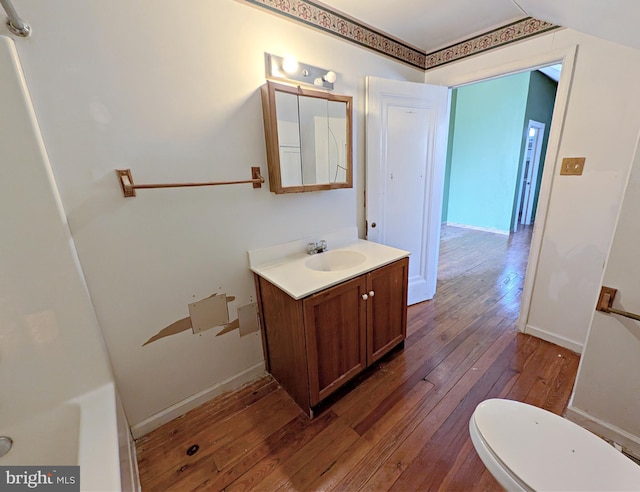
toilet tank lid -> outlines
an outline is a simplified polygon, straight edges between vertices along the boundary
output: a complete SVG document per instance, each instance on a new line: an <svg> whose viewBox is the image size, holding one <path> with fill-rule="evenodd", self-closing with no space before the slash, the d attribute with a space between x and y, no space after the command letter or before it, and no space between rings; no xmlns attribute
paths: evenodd
<svg viewBox="0 0 640 492"><path fill-rule="evenodd" d="M490 399L479 404L473 415L476 428L492 451L512 473L534 490L591 490L595 491L616 490L640 490L640 467L600 438L576 424L545 410L523 403L510 400Z"/></svg>

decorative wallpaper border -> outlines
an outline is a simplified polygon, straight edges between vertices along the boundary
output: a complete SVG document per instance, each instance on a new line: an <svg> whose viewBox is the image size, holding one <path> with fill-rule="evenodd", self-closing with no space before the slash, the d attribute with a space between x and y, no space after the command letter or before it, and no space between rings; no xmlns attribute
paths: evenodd
<svg viewBox="0 0 640 492"><path fill-rule="evenodd" d="M350 17L311 0L242 0L248 3L263 8L292 20L339 37L420 69L427 70L521 40L559 28L560 26L529 17L523 19L428 54L424 51L399 40L386 33L365 25Z"/></svg>
<svg viewBox="0 0 640 492"><path fill-rule="evenodd" d="M426 55L425 71L440 66L474 55L499 47L559 28L560 26L529 17L523 19L463 41Z"/></svg>
<svg viewBox="0 0 640 492"><path fill-rule="evenodd" d="M354 19L332 10L323 5L307 0L243 0L249 3L264 8L293 20L337 36L398 60L420 69L424 69L426 56L424 51L398 40L387 34L360 23Z"/></svg>

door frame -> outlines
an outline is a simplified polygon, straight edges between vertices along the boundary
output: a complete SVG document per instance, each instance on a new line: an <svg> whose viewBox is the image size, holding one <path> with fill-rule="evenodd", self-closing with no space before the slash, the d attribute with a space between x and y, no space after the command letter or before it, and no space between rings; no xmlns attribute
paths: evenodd
<svg viewBox="0 0 640 492"><path fill-rule="evenodd" d="M572 83L576 56L578 47L575 45L570 47L552 51L527 58L518 59L508 63L494 66L477 71L455 75L441 82L448 86L450 90L467 85L518 73L527 72L546 66L562 63L562 70L556 93L556 97L549 134L546 157L540 186L540 190L528 260L526 269L519 316L516 324L519 331L526 333L530 310L534 284L536 279L541 248L547 221L551 192L558 168L559 152L566 111ZM424 83L435 83L429 80L429 73L427 70Z"/></svg>

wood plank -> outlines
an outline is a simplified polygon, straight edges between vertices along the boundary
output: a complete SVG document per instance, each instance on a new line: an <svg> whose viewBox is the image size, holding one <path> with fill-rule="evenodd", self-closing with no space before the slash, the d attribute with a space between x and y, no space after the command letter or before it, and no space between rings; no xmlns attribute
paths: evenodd
<svg viewBox="0 0 640 492"><path fill-rule="evenodd" d="M492 390L505 372L515 373L512 362L514 355L513 348L516 342L512 342L498 356L491 365L465 394L463 398L451 409L456 401L447 397L443 401L449 404L439 412L434 412L422 422L417 433L407 439L401 448L415 446L409 453L403 453L408 466L405 467L388 490L427 490L438 487L450 468L451 464L468 435L468 422L476 406L485 399L492 396ZM421 450L413 457L415 447ZM430 470L423 479L425 467Z"/></svg>
<svg viewBox="0 0 640 492"><path fill-rule="evenodd" d="M267 475L320 433L338 417L333 412L327 412L313 421L305 415L301 415L275 433L271 435L256 447L245 454L240 461L219 473L215 474L209 473L205 462L199 468L193 467L181 480L174 483L174 489L179 490L193 490L207 488L214 490L222 490L232 484L241 490L250 490Z"/></svg>
<svg viewBox="0 0 640 492"><path fill-rule="evenodd" d="M401 398L406 390L416 384L418 380L426 378L436 386L440 386L443 381L433 379L429 377L430 373L442 364L444 369L441 373L446 374L448 379L454 367L462 368L464 364L470 366L478 357L501 333L492 323L481 318L480 320L470 325L469 330L465 330L427 360L400 386L392 391L379 405L363 418L355 429L361 435L383 414ZM506 325L499 320L494 320L496 325Z"/></svg>
<svg viewBox="0 0 640 492"><path fill-rule="evenodd" d="M504 490L493 476L489 471L485 469L480 479L476 485L473 491L482 492L503 492Z"/></svg>
<svg viewBox="0 0 640 492"><path fill-rule="evenodd" d="M340 442L346 441L350 444L354 442L358 437L356 433L338 419L336 419L319 434L301 448L296 453L273 469L268 475L253 485L258 490L275 490L287 484L291 478L306 467L311 466L314 461L321 459L321 455L325 455L333 457L336 446L341 446ZM240 490L245 490L238 482L234 482L225 490L229 491Z"/></svg>
<svg viewBox="0 0 640 492"><path fill-rule="evenodd" d="M179 440L179 435L183 434L195 424L205 425L209 420L213 421L227 418L249 406L270 393L278 389L278 384L271 377L265 376L234 391L227 392L171 421L140 438L136 442L138 455L144 455L147 449L162 445L171 445L171 441Z"/></svg>
<svg viewBox="0 0 640 492"><path fill-rule="evenodd" d="M433 328L441 332L453 325L461 327L471 322L496 304L502 306L505 298L511 291L520 292L518 283L514 283L508 288L503 289L500 296L491 289L487 289L486 280L482 278L477 278L469 281L464 289L458 289L453 296L453 301L435 299L425 304L423 316L418 319L421 326L417 329L413 327L413 320L408 324L408 329L411 333L407 339L406 346L410 346L418 339L431 334ZM468 288L469 292L464 291Z"/></svg>
<svg viewBox="0 0 640 492"><path fill-rule="evenodd" d="M456 405L451 405L462 399L468 390L506 347L513 343L513 333L507 332L492 345L475 364L476 371L466 370L450 372L450 379L427 395L423 402L402 421L395 426L389 438L380 446L373 449L361 463L349 473L339 485L338 490L386 490L394 481L408 463L403 461L404 448L397 452L399 448L413 438L415 442L408 444L408 453L419 452L421 442L426 442L435 429L430 429L428 422L425 430L419 427L427 418L444 420Z"/></svg>
<svg viewBox="0 0 640 492"><path fill-rule="evenodd" d="M508 399L512 399L529 403L534 404L533 400L526 398L531 394L531 390L539 379L541 378L546 366L553 363L557 356L554 350L548 350L553 346L542 340L538 340L533 352L529 358L519 360L521 374L515 383L505 394L501 394L500 396Z"/></svg>
<svg viewBox="0 0 640 492"><path fill-rule="evenodd" d="M267 439L274 433L291 422L299 418L302 413L301 409L290 399L290 403L269 413L263 414L258 421L252 422L250 427L246 430L238 431L240 427L234 420L228 422L229 425L234 427L235 432L232 434L233 438L227 439L225 443L212 451L212 456L216 464L219 471L223 470L230 467L234 463L242 458L244 454L258 446Z"/></svg>
<svg viewBox="0 0 640 492"><path fill-rule="evenodd" d="M272 416L266 421L266 425L272 425L274 420L278 421L280 415L284 415L285 419L291 420L291 415L300 411L286 394L280 389L271 393L236 415L231 419L221 420L203 428L198 426L192 428L169 446L160 446L151 451L145 453L138 461L141 466L140 477L142 483L146 483L159 474L157 470L168 472L173 469L191 465L205 456L211 456L215 451L232 442L245 432L259 424L265 422L265 416ZM198 453L191 455L187 454L187 450L195 444L199 447ZM145 466L149 463L154 466Z"/></svg>
<svg viewBox="0 0 640 492"><path fill-rule="evenodd" d="M299 491L304 490L313 490L309 485L319 477L323 477L336 463L342 454L354 444L360 437L347 426L345 426L343 431L336 435L335 439L327 445L323 451L319 453L303 467L287 479L285 483L281 485L280 489L285 490Z"/></svg>
<svg viewBox="0 0 640 492"><path fill-rule="evenodd" d="M367 455L373 448L392 438L393 429L410 414L413 409L422 402L428 393L433 390L434 386L426 381L420 381L414 388L371 428L363 435L334 462L333 466L323 472L323 474L310 484L308 490L331 490L336 488L345 478Z"/></svg>
<svg viewBox="0 0 640 492"><path fill-rule="evenodd" d="M469 436L465 440L449 470L440 484L437 489L443 491L471 489L475 490L485 469L484 465L478 456Z"/></svg>

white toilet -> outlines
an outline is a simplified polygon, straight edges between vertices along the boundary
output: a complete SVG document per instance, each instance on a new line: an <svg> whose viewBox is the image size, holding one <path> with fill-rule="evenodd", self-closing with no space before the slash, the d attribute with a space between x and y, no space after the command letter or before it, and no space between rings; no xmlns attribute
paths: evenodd
<svg viewBox="0 0 640 492"><path fill-rule="evenodd" d="M499 399L489 399L479 404L472 415L469 425L471 438L478 454L489 471L506 490L534 491L640 491L640 467L603 440L576 424L545 410L521 402Z"/></svg>

